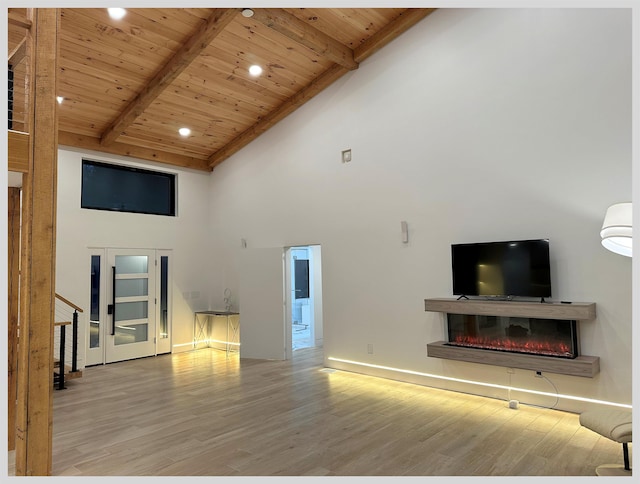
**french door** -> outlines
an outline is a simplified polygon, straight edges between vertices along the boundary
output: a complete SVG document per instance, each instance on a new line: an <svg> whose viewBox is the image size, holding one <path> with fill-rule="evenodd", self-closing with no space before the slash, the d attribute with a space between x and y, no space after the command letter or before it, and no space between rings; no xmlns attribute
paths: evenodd
<svg viewBox="0 0 640 484"><path fill-rule="evenodd" d="M170 314L168 289L169 285L168 275L169 251L164 251L149 249L117 249L108 248L91 251L91 306L87 358L87 365L108 363L149 356L170 351L170 331L169 326Z"/></svg>

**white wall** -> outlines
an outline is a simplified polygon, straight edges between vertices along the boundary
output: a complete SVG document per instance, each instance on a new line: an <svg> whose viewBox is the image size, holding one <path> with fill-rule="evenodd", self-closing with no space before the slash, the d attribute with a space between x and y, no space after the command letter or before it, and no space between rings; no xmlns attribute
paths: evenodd
<svg viewBox="0 0 640 484"><path fill-rule="evenodd" d="M313 323L313 330L312 335L314 339L314 346L323 346L323 307L322 284L322 258L320 246L310 246L310 250L311 254L310 258L312 278L310 282L310 290L313 294L312 303L313 315L312 313Z"/></svg>
<svg viewBox="0 0 640 484"><path fill-rule="evenodd" d="M69 149L60 149L58 155L58 199L56 263L56 292L84 308L85 312L80 316L79 335L79 366L84 367L90 300L90 265L89 248L101 247L167 249L172 250L173 285L172 290L173 318L172 344L174 352L192 349L193 333L193 310L209 309L209 282L211 275L207 246L210 234L206 227L209 216L208 193L209 173L158 165L120 157ZM80 209L81 169L83 156L89 159L123 164L168 172L177 174L178 209L176 217Z"/></svg>
<svg viewBox="0 0 640 484"><path fill-rule="evenodd" d="M450 247L451 243L536 238L550 238L553 299L597 302L597 320L581 323L581 352L601 357L601 373L592 379L547 374L559 392L623 403L631 402L631 260L606 251L600 246L599 231L606 208L613 203L631 200L631 19L629 9L577 9L442 9L431 15L220 166L209 179L213 263L222 278L212 280L212 300L229 286L237 299L238 275L232 262L243 237L251 248L317 244L322 246L325 365L505 398L505 391L338 364L327 359L334 357L441 375L553 392L549 382L521 369L509 376L505 368L426 358L426 343L445 339L441 315L424 312L424 298L451 296ZM552 406L556 398L516 395L521 401ZM556 407L580 411L584 404L561 400ZM409 244L401 244L401 220L409 223ZM339 152L351 147L354 161L342 165ZM374 344L374 354L367 354L367 344Z"/></svg>

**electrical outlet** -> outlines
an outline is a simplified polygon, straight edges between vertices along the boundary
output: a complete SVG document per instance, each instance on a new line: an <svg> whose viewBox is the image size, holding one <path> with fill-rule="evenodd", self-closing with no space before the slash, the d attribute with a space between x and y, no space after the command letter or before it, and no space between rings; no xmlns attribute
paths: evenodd
<svg viewBox="0 0 640 484"><path fill-rule="evenodd" d="M368 354L373 354L374 350L373 352L373 344L368 344L367 346L367 350Z"/></svg>
<svg viewBox="0 0 640 484"><path fill-rule="evenodd" d="M540 371L536 371L535 374L536 377L541 378L542 376L542 372Z"/></svg>

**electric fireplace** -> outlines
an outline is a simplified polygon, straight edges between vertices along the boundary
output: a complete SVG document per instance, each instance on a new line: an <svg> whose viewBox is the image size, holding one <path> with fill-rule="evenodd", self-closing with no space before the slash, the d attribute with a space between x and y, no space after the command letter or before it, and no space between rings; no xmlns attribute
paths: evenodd
<svg viewBox="0 0 640 484"><path fill-rule="evenodd" d="M477 315L447 313L448 339L447 345L516 353L534 354L535 355L573 359L579 356L577 328L577 320L543 319L535 318Z"/></svg>

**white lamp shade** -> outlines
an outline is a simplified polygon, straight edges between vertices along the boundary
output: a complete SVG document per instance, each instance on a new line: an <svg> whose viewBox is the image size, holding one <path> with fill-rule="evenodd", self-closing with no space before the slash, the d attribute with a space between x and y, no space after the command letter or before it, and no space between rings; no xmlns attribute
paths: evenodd
<svg viewBox="0 0 640 484"><path fill-rule="evenodd" d="M625 256L632 257L632 203L626 202L612 205L607 210L601 232L602 244L604 247L613 252Z"/></svg>

